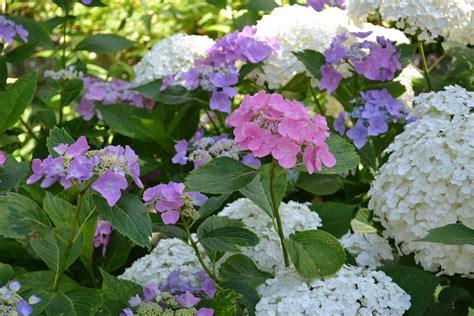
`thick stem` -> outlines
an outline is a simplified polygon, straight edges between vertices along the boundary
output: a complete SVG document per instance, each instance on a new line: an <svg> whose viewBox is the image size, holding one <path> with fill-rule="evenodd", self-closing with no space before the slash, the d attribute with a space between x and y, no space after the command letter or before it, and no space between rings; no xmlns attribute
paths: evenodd
<svg viewBox="0 0 474 316"><path fill-rule="evenodd" d="M418 42L419 51L419 55L420 55L423 72L429 91L432 91L431 81L429 75L429 70L427 65L426 58L424 50L423 42Z"/></svg>
<svg viewBox="0 0 474 316"><path fill-rule="evenodd" d="M273 159L271 172L270 177L270 191L271 195L272 203L273 214L276 220L277 226L277 232L279 236L281 244L285 266L285 267L289 267L289 258L288 253L286 247L284 243L285 238L280 215L279 210L276 206L278 203L276 195L275 184L275 171L276 163Z"/></svg>
<svg viewBox="0 0 474 316"><path fill-rule="evenodd" d="M76 212L74 220L70 234L66 243L66 250L57 272L55 278L53 286L53 291L58 292L61 280L64 273L66 263L69 257L75 239L79 221L80 213L83 203L85 195L82 191L78 196L78 200L76 208Z"/></svg>
<svg viewBox="0 0 474 316"><path fill-rule="evenodd" d="M204 261L204 260L200 252L197 244L192 237L187 220L183 218L182 221L183 225L189 241L201 265L204 270L214 282L216 285L217 283L217 279L215 275L209 268Z"/></svg>

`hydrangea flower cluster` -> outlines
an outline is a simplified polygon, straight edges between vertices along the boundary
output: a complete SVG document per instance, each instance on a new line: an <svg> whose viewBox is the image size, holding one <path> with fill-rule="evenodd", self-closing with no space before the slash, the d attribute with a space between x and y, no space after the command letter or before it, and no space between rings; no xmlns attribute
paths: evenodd
<svg viewBox="0 0 474 316"><path fill-rule="evenodd" d="M85 76L84 75L82 71L78 71L75 66L71 65L66 69L61 69L56 71L52 70L46 70L43 75L46 78L50 78L56 81L65 80L63 81L72 80L77 80L81 79Z"/></svg>
<svg viewBox="0 0 474 316"><path fill-rule="evenodd" d="M155 106L153 101L145 98L132 90L133 86L133 83L129 83L116 79L109 81L104 81L98 78L90 77L84 77L82 79L84 83L85 94L81 100L79 105L76 109L76 112L82 116L85 121L91 120L97 112L98 117L101 118L100 112L96 110L94 102L98 102L104 104L110 104L125 103L140 108L152 109Z"/></svg>
<svg viewBox="0 0 474 316"><path fill-rule="evenodd" d="M41 302L41 298L33 295L29 297L28 301L26 301L17 293L20 289L21 285L18 281L12 281L1 287L0 288L0 315L9 315L28 316L32 314L33 310L31 305Z"/></svg>
<svg viewBox="0 0 474 316"><path fill-rule="evenodd" d="M311 6L314 10L318 11L322 11L325 7L325 5L327 5L333 7L338 7L341 9L345 9L345 3L344 5L345 0L307 0L307 6Z"/></svg>
<svg viewBox="0 0 474 316"><path fill-rule="evenodd" d="M388 123L404 122L411 119L408 115L408 110L401 101L392 96L386 88L381 90L370 90L366 92L361 92L361 96L364 106L357 106L349 115L350 118L358 120L353 127L347 131L347 136L352 140L357 148L361 148L366 144L368 136L376 136L388 132ZM346 113L342 111L334 122L334 129L343 136L345 132Z"/></svg>
<svg viewBox="0 0 474 316"><path fill-rule="evenodd" d="M0 150L0 168L3 168L5 166L7 159L7 154L3 151Z"/></svg>
<svg viewBox="0 0 474 316"><path fill-rule="evenodd" d="M364 267L372 270L383 265L382 261L390 261L394 260L392 249L390 245L386 239L374 233L347 232L344 236L341 237L340 241L343 246L350 254L354 256L358 266Z"/></svg>
<svg viewBox="0 0 474 316"><path fill-rule="evenodd" d="M322 53L329 47L332 40L336 35L347 31L350 22L347 16L347 12L338 8L328 8L322 12L318 12L310 7L299 5L276 7L271 13L263 16L257 23L256 27L257 31L255 35L257 39L263 40L267 38L275 38L279 45L279 49L274 52L263 62L262 71L257 71L253 73L256 77L258 84L262 85L266 82L270 89L277 89L287 84L296 74L306 72L305 66L292 53L308 49L314 50Z"/></svg>
<svg viewBox="0 0 474 316"><path fill-rule="evenodd" d="M414 114L418 120L407 125L404 132L397 136L387 150L390 155L387 162L381 167L371 186L369 206L385 228L385 236L393 238L403 254L414 253L416 261L429 271L440 271L447 275L459 274L469 277L474 277L474 264L472 260L474 253L474 245L447 245L416 241L426 235L430 229L456 223L461 223L470 228L474 228L474 192L472 184L474 177L474 141L472 137L474 130L474 92L469 92L458 86L448 86L444 91L421 94L415 98Z"/></svg>
<svg viewBox="0 0 474 316"><path fill-rule="evenodd" d="M474 40L470 32L469 23L471 23L474 15L474 3L470 0L405 0L401 1L397 0L351 0L347 5L347 9L351 15L358 19L367 17L368 14L378 11L384 21L395 21L397 27L405 30L406 34L416 35L419 40L424 41L429 41L441 36L451 39L463 40L463 44L474 44Z"/></svg>
<svg viewBox="0 0 474 316"><path fill-rule="evenodd" d="M189 143L185 140L179 140L174 147L176 151L176 155L172 159L172 163L177 164L186 165L187 161L192 161L194 164L194 169L207 163L213 159L219 157L228 157L236 160L240 160L240 155L242 151L238 144L232 139L228 138L228 135L223 134L219 136L207 137L206 136ZM243 156L241 161L246 164L259 168L261 164L261 162L251 154L247 154Z"/></svg>
<svg viewBox="0 0 474 316"><path fill-rule="evenodd" d="M271 154L283 168L289 169L295 166L298 160L298 156L302 153L302 159L306 165L308 173L312 173L316 170L322 170L323 165L330 168L336 164L336 159L330 152L325 140L329 137L329 133L325 117L317 114L312 118L302 103L284 99L280 94L268 94L263 90L253 96L246 95L239 108L230 115L227 120L228 124L235 127L234 131L235 141L244 149L250 150L255 157L263 157Z"/></svg>
<svg viewBox="0 0 474 316"><path fill-rule="evenodd" d="M178 238L169 238L167 239L161 239L151 253L144 256L135 261L119 278L129 280L144 286L149 283L160 284L166 281L169 274L176 270L180 269L180 274L183 278L190 279L197 273L202 270L202 268L191 246L188 245ZM209 260L206 256L204 249L199 245L201 255L202 255L207 266L210 264ZM193 239L196 240L196 236L192 235Z"/></svg>
<svg viewBox="0 0 474 316"><path fill-rule="evenodd" d="M248 199L244 198L235 201L225 207L217 216L226 216L232 219L241 220L246 227L257 235L259 239L259 243L254 247L242 247L242 253L250 257L261 270L273 273L284 267L281 254L281 245L279 237L273 225L272 220L264 211ZM298 231L316 229L322 226L321 220L319 216L316 212L311 211L307 205L292 201L286 203L281 203L280 210L281 220L285 236L288 236Z"/></svg>
<svg viewBox="0 0 474 316"><path fill-rule="evenodd" d="M370 80L385 81L393 79L397 70L401 70L400 55L391 41L382 36L378 36L376 42L366 40L361 42L357 41L348 47L347 43L350 37L363 38L369 36L371 32L365 33L353 33L349 36L344 33L336 36L328 49L324 53L326 64L321 67L322 78L321 81L321 89L325 89L329 94L337 89L344 75L337 71L337 67L346 62L351 64L357 73Z"/></svg>
<svg viewBox="0 0 474 316"><path fill-rule="evenodd" d="M97 224L93 239L93 244L94 248L98 248L102 247L102 255L105 257L107 253L108 246L112 232L112 228L111 224L107 221L101 220L99 220Z"/></svg>
<svg viewBox="0 0 474 316"><path fill-rule="evenodd" d="M214 313L214 309L202 307L198 310L194 307L202 300L212 300L216 292L216 288L213 282L204 271L200 271L194 275L194 279L182 279L180 276L180 270L175 270L167 276L166 283L154 284L150 283L143 287L143 299L138 295L132 297L129 301L130 308L126 308L121 314L123 316L134 316L132 309L135 309L138 315L167 315L212 316ZM153 314L147 314L146 311L153 311Z"/></svg>
<svg viewBox="0 0 474 316"><path fill-rule="evenodd" d="M22 41L26 43L28 39L29 32L25 29L24 29L22 25L14 23L13 21L7 20L4 16L0 16L0 42L4 42L10 45L12 45L15 37L17 36L21 38Z"/></svg>
<svg viewBox="0 0 474 316"><path fill-rule="evenodd" d="M210 103L210 109L229 113L231 110L231 100L237 94L237 90L233 86L238 83L239 75L236 67L238 63L258 63L266 59L278 46L275 41L270 39L258 40L255 37L256 29L248 26L241 31L237 31L226 35L217 41L209 50L206 58L195 62L195 67L183 74L183 78L187 87L192 90L196 89L199 86L205 90L212 92Z"/></svg>
<svg viewBox="0 0 474 316"><path fill-rule="evenodd" d="M168 184L160 184L146 190L143 195L143 198L146 204L153 205L155 211L159 213L165 225L177 223L181 216L188 217L195 219L199 219L199 212L193 207L203 205L207 200L206 196L198 192L184 192L186 186L182 183L169 182Z"/></svg>
<svg viewBox="0 0 474 316"><path fill-rule="evenodd" d="M161 41L153 46L149 52L147 52L140 62L134 68L136 76L134 80L136 85L146 84L157 79L171 78L177 83L182 84L182 74L190 70L194 65L195 60L201 59L205 57L208 50L215 43L212 39L206 36L180 34L176 34Z"/></svg>
<svg viewBox="0 0 474 316"><path fill-rule="evenodd" d="M286 268L277 272L275 278L268 280L257 289L262 298L256 306L256 315L267 316L279 315L284 316L299 315L402 315L411 307L410 296L384 273L380 271L365 270L361 268L344 265L335 276L324 279L316 279L306 284L292 268Z"/></svg>
<svg viewBox="0 0 474 316"><path fill-rule="evenodd" d="M61 144L53 148L56 156L49 155L45 160L33 159L32 164L33 173L27 181L27 184L32 184L42 179L41 188L47 188L59 181L65 190L75 184L79 184L92 179L94 181L91 187L105 198L110 206L114 206L120 198L121 194L121 190L125 190L128 186L126 175L130 176L139 188L143 188L143 185L139 177L140 173L140 166L138 161L138 157L132 149L128 146L124 147L120 146L108 146L100 150L91 150L85 137L81 136L74 144Z"/></svg>

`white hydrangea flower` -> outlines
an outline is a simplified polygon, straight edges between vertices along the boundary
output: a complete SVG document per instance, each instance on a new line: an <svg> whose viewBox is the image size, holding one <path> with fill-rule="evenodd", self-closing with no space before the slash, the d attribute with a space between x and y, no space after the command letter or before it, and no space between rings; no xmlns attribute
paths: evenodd
<svg viewBox="0 0 474 316"><path fill-rule="evenodd" d="M256 38L263 40L267 38L276 38L279 44L280 48L265 60L263 66L263 73L256 73L258 83L267 82L270 89L275 89L284 86L294 75L305 71L305 66L291 53L307 49L311 49L323 53L329 46L335 36L346 31L349 24L349 20L345 11L338 8L328 8L320 13L309 7L298 5L276 7L270 14L263 16L261 20L257 22Z"/></svg>
<svg viewBox="0 0 474 316"><path fill-rule="evenodd" d="M391 154L387 162L383 165L375 179L369 192L371 199L369 204L385 228L386 236L394 238L404 254L415 252L415 258L427 271L439 271L450 276L456 273L469 277L474 277L474 245L445 245L437 243L416 242L426 235L430 229L456 223L460 223L474 229L474 143L474 112L474 92L469 92L458 86L448 86L445 91L426 93L415 97L414 115L418 117L417 121L407 125L404 132L397 136L387 150Z"/></svg>
<svg viewBox="0 0 474 316"><path fill-rule="evenodd" d="M474 0L349 0L347 4L347 9L349 13L355 19L364 17L378 9L383 20L397 22L397 27L405 29L406 34L417 35L419 40L433 40L439 36L450 37L451 33L460 40L466 43L474 44L474 40L468 26L474 14Z"/></svg>
<svg viewBox="0 0 474 316"><path fill-rule="evenodd" d="M164 283L171 272L178 269L181 271L181 276L185 279L191 279L194 274L202 270L202 268L192 248L176 237L175 238L161 239L151 253L135 261L119 278L132 281L141 285L145 285L150 283L157 284ZM201 248L201 252L205 257L205 252ZM209 264L208 258L205 258L206 263Z"/></svg>
<svg viewBox="0 0 474 316"><path fill-rule="evenodd" d="M398 97L403 103L407 107L411 109L413 105L413 100L415 93L413 87L413 79L418 79L424 77L413 65L409 65L404 68L400 74L393 80L401 83L405 87L406 91L402 95Z"/></svg>
<svg viewBox="0 0 474 316"><path fill-rule="evenodd" d="M292 268L286 268L279 271L274 278L268 280L257 289L262 298L255 308L258 316L316 315L320 316L335 315L402 315L411 307L410 296L383 272L366 270L361 268L344 265L335 276L322 280L317 279L308 283L304 282Z"/></svg>
<svg viewBox="0 0 474 316"><path fill-rule="evenodd" d="M340 241L343 246L350 254L354 256L358 265L372 270L383 265L381 261L390 261L394 259L391 247L386 238L383 238L376 234L356 232L353 233L349 232L341 237Z"/></svg>
<svg viewBox="0 0 474 316"><path fill-rule="evenodd" d="M204 58L207 51L215 42L207 36L180 34L176 34L161 41L153 46L150 51L146 53L142 60L134 67L136 77L135 80L136 84L144 84L157 79L161 79L169 75L177 73L177 78L174 78L179 82L181 79L181 73L187 71L193 67L195 59Z"/></svg>
<svg viewBox="0 0 474 316"><path fill-rule="evenodd" d="M260 241L255 247L243 247L242 249L244 254L251 258L260 269L269 272L274 272L284 266L279 238L270 216L248 199L242 198L226 206L218 215L241 220L245 226L259 237ZM288 236L295 232L300 231L315 229L322 226L321 220L319 216L316 212L312 212L307 205L292 201L285 203L281 203L280 210L284 234Z"/></svg>
<svg viewBox="0 0 474 316"><path fill-rule="evenodd" d="M467 44L474 45L474 35L473 37L474 31L474 3L471 3L471 14L469 22L461 27L456 28L452 28L449 33L448 39L452 41L454 41L467 45Z"/></svg>

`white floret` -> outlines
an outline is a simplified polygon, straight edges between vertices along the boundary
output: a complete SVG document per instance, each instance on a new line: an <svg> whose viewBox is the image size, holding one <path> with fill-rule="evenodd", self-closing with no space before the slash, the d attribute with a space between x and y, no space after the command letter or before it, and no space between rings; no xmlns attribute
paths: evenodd
<svg viewBox="0 0 474 316"><path fill-rule="evenodd" d="M181 74L189 70L193 67L195 59L204 58L208 49L214 44L213 40L206 36L181 34L176 34L161 41L153 46L150 51L146 53L142 60L134 67L136 76L135 80L136 84L144 84L157 79L161 79L169 75L177 74L175 80L179 82L181 79Z"/></svg>
<svg viewBox="0 0 474 316"><path fill-rule="evenodd" d="M383 265L382 261L390 261L394 259L391 246L385 238L373 233L348 232L348 233L341 237L340 241L343 246L350 254L354 256L358 265L370 269L375 269Z"/></svg>
<svg viewBox="0 0 474 316"><path fill-rule="evenodd" d="M404 132L397 136L387 150L391 154L388 160L382 167L372 184L369 194L371 198L369 204L384 227L386 236L394 239L404 254L414 253L416 261L429 271L438 271L446 275L460 274L467 277L474 277L474 245L445 245L438 243L429 243L416 241L426 235L430 229L456 223L461 223L470 228L474 228L474 147L474 112L474 92L469 92L458 86L449 86L444 91L422 94L416 97L413 114L418 117L417 121L407 125Z"/></svg>
<svg viewBox="0 0 474 316"><path fill-rule="evenodd" d="M335 276L329 277L323 280L316 280L305 283L292 268L286 268L279 271L274 278L268 280L257 289L262 298L256 306L256 315L261 316L319 315L323 316L332 315L403 315L411 306L409 295L395 283L384 272L365 270L361 268L344 265Z"/></svg>

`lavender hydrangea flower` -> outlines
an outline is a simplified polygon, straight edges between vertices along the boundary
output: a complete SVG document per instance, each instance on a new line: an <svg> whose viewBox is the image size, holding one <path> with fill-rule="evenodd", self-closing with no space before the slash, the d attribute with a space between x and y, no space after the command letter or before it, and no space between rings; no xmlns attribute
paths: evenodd
<svg viewBox="0 0 474 316"><path fill-rule="evenodd" d="M18 36L20 37L22 41L26 43L28 39L29 32L20 25L13 22L14 21L7 20L4 16L0 16L0 42L5 42L10 45L12 45L15 37Z"/></svg>
<svg viewBox="0 0 474 316"><path fill-rule="evenodd" d="M7 156L5 152L0 150L0 168L3 168L5 165L7 158Z"/></svg>
<svg viewBox="0 0 474 316"><path fill-rule="evenodd" d="M333 125L335 132L336 130L339 134L344 135L345 131L345 112L343 111L341 111L338 116L338 118L334 121L334 125Z"/></svg>
<svg viewBox="0 0 474 316"><path fill-rule="evenodd" d="M365 144L367 140L368 135L368 131L364 124L360 121L358 121L355 126L347 131L347 135L352 141L353 139L354 145L358 148L362 148Z"/></svg>
<svg viewBox="0 0 474 316"><path fill-rule="evenodd" d="M342 9L346 8L344 4L345 0L307 0L307 6L309 6L313 8L313 9L317 11L321 11L323 10L325 5L327 5L333 7L338 7Z"/></svg>
<svg viewBox="0 0 474 316"><path fill-rule="evenodd" d="M115 206L121 195L121 190L127 189L128 183L125 176L129 175L139 188L143 188L143 184L139 178L140 172L139 158L129 146L108 146L101 150L90 150L86 137L82 136L73 144L60 144L53 149L59 156L54 158L50 155L45 160L35 159L32 162L32 167L33 173L27 180L27 184L32 184L42 179L41 187L46 188L57 182L66 189L75 184L79 184L91 180L95 175L99 178L90 186L95 190L101 194L107 201L110 206Z"/></svg>
<svg viewBox="0 0 474 316"><path fill-rule="evenodd" d="M33 295L27 301L22 297L18 294L21 286L18 281L11 281L5 285L0 288L0 315L9 315L28 316L32 314L33 310L32 306L42 301L40 297Z"/></svg>
<svg viewBox="0 0 474 316"><path fill-rule="evenodd" d="M342 79L342 75L335 70L330 66L330 65L326 64L321 67L321 72L322 76L321 80L320 87L322 90L326 89L328 93L331 93L336 90L339 85L339 84Z"/></svg>
<svg viewBox="0 0 474 316"><path fill-rule="evenodd" d="M93 244L94 248L98 248L102 247L102 254L105 258L107 252L109 241L110 243L111 232L112 234L112 228L111 224L107 221L101 220L99 220L97 224L93 239Z"/></svg>

